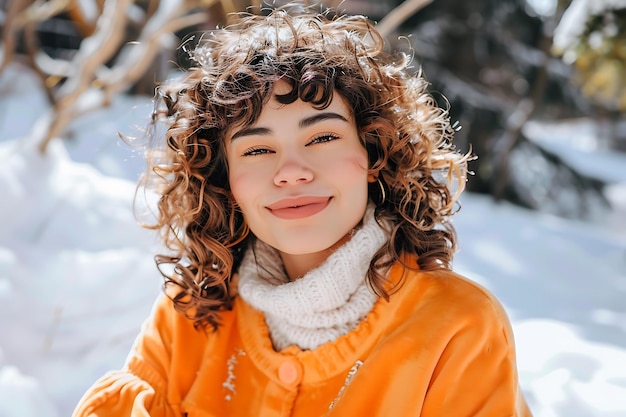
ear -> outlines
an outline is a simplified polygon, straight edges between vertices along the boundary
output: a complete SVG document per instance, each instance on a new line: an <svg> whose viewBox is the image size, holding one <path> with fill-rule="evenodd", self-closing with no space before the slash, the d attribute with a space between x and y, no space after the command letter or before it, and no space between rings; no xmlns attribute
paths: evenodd
<svg viewBox="0 0 626 417"><path fill-rule="evenodd" d="M376 176L373 174L368 174L367 179L369 183L373 183L377 181L377 176Z"/></svg>

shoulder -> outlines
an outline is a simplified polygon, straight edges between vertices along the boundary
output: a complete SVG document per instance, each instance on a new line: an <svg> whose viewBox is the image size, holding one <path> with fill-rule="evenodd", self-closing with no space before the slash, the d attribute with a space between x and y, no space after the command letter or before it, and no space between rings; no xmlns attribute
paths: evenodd
<svg viewBox="0 0 626 417"><path fill-rule="evenodd" d="M215 335L231 331L234 324L235 311L224 311L220 312L220 318L218 330L214 331L210 326L202 327L196 327L193 320L182 312L177 310L171 298L165 293L161 293L154 302L150 316L144 323L142 327L142 335L149 340L152 339L158 339L164 346L174 349L179 345L184 346L185 350L189 351L191 346L202 346L210 340L215 339Z"/></svg>
<svg viewBox="0 0 626 417"><path fill-rule="evenodd" d="M453 271L447 270L439 271L414 271L414 279L418 280L418 287L422 288L426 296L443 303L447 302L455 305L462 309L467 308L491 309L500 310L501 304L492 292L488 289L474 281Z"/></svg>
<svg viewBox="0 0 626 417"><path fill-rule="evenodd" d="M495 332L506 335L510 335L510 323L504 308L491 291L475 282L450 270L430 271L422 271L405 269L402 278L401 285L397 292L391 296L390 301L400 304L398 308L403 311L406 324L418 325L422 329L425 325L438 327L454 332L470 329L474 332Z"/></svg>

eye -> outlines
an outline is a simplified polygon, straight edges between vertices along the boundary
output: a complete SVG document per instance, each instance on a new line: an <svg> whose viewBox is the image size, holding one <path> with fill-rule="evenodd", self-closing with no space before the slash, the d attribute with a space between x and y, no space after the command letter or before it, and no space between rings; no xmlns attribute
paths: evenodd
<svg viewBox="0 0 626 417"><path fill-rule="evenodd" d="M325 133L317 136L304 146L308 146L314 144L329 142L334 140L339 139L339 135L337 135L333 133Z"/></svg>
<svg viewBox="0 0 626 417"><path fill-rule="evenodd" d="M258 147L253 147L246 150L242 153L242 156L252 156L266 154L272 153L272 151L266 148Z"/></svg>

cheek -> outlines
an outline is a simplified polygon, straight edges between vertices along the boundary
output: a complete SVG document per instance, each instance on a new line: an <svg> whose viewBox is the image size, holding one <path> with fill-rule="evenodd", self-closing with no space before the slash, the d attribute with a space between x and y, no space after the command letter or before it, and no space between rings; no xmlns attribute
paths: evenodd
<svg viewBox="0 0 626 417"><path fill-rule="evenodd" d="M367 171L368 169L368 156L365 150L363 150L363 152L356 156L352 159L353 164L359 169Z"/></svg>
<svg viewBox="0 0 626 417"><path fill-rule="evenodd" d="M368 160L367 155L364 151L363 153L356 153L345 158L338 166L343 167L343 171L357 178L361 176L365 178L367 177L368 167Z"/></svg>
<svg viewBox="0 0 626 417"><path fill-rule="evenodd" d="M242 208L246 205L246 196L250 195L249 191L252 188L249 183L250 181L250 176L244 173L240 173L231 171L229 175L229 184L231 192L234 198L238 205Z"/></svg>

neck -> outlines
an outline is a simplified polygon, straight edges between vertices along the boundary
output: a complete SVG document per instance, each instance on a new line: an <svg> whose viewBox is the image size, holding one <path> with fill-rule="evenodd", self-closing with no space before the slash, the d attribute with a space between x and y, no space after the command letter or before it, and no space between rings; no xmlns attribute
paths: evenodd
<svg viewBox="0 0 626 417"><path fill-rule="evenodd" d="M370 311L378 297L370 288L366 279L372 257L385 243L389 237L385 229L379 225L374 217L374 210L371 206L366 212L362 225L353 234L349 234L330 248L318 253L305 255L292 255L281 253L258 239L247 251L239 267L238 291L242 299L264 314L273 345L279 351L293 344L302 349L314 349L353 330Z"/></svg>

